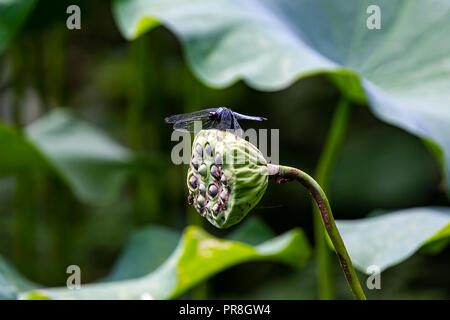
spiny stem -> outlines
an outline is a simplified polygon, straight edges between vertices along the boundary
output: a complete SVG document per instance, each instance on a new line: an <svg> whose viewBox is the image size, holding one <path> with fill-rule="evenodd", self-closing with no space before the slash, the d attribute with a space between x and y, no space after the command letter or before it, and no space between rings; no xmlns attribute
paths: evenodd
<svg viewBox="0 0 450 320"><path fill-rule="evenodd" d="M348 99L344 96L340 98L332 119L326 141L319 159L316 171L314 176L316 180L321 186L325 192L328 192L328 187L335 164L345 136L350 113L350 105ZM314 206L314 230L318 267L319 295L321 299L334 299L335 293L334 276L334 269L331 263L332 255L331 251L328 246L325 232L319 212L316 206Z"/></svg>
<svg viewBox="0 0 450 320"><path fill-rule="evenodd" d="M307 188L317 204L325 228L333 244L342 269L355 299L362 300L366 299L365 295L360 284L354 268L343 241L338 230L333 217L330 205L325 193L317 182L310 176L301 170L294 168L285 166L268 164L270 177L276 180L277 183L283 183L295 180L299 182Z"/></svg>

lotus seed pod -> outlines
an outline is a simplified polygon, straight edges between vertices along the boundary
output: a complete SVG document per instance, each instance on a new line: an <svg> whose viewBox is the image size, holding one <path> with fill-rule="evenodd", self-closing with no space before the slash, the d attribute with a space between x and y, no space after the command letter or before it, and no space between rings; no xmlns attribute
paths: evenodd
<svg viewBox="0 0 450 320"><path fill-rule="evenodd" d="M195 207L197 211L216 227L221 228L227 228L241 221L248 213L261 199L267 187L268 181L268 172L267 163L260 151L253 145L247 141L229 132L213 129L200 131L196 136L193 145L193 155L188 173L188 185L190 192L188 202Z"/></svg>

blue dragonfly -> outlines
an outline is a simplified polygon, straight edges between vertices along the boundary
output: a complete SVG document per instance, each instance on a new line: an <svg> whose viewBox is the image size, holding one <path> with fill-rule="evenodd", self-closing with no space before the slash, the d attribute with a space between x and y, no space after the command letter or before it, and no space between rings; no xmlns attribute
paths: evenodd
<svg viewBox="0 0 450 320"><path fill-rule="evenodd" d="M262 121L267 120L266 118L257 116L251 116L240 114L224 107L220 107L218 108L210 108L190 113L173 115L164 119L166 123L173 124L173 129L177 131L189 132L193 132L198 128L194 125L197 122L202 125L200 129L216 129L224 131L232 129L236 131L241 130L238 120L247 120Z"/></svg>

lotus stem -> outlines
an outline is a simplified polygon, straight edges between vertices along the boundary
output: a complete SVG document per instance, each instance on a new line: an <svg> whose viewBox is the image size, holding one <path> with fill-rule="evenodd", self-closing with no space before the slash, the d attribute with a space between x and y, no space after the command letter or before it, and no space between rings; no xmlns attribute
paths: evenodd
<svg viewBox="0 0 450 320"><path fill-rule="evenodd" d="M330 205L325 193L317 182L310 176L304 172L298 169L286 166L268 164L270 178L275 179L277 183L284 183L296 180L306 187L315 201L320 212L321 219L333 245L338 258L339 262L351 291L355 299L360 300L366 300L364 292L361 286L347 250L336 225L333 217Z"/></svg>
<svg viewBox="0 0 450 320"><path fill-rule="evenodd" d="M325 144L320 155L314 177L321 186L324 191L328 192L330 182L333 171L346 134L350 113L350 104L346 96L341 96L337 104L325 142ZM327 243L326 233L317 207L313 203L314 217L314 227L315 245L317 257L318 269L319 295L320 299L330 300L335 298L335 280L334 269L332 263L333 255Z"/></svg>

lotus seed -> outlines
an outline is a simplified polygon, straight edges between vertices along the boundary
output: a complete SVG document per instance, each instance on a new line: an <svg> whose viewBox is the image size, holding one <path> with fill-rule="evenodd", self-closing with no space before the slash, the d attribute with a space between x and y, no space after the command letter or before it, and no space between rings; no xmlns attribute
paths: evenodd
<svg viewBox="0 0 450 320"><path fill-rule="evenodd" d="M193 189L196 189L197 187L197 179L193 174L189 180L189 183Z"/></svg>
<svg viewBox="0 0 450 320"><path fill-rule="evenodd" d="M209 194L211 197L215 197L216 196L218 192L218 188L213 184L209 186Z"/></svg>
<svg viewBox="0 0 450 320"><path fill-rule="evenodd" d="M200 144L197 144L196 147L196 151L199 156L202 157L203 153L203 149Z"/></svg>
<svg viewBox="0 0 450 320"><path fill-rule="evenodd" d="M216 179L220 179L220 173L218 167L216 165L212 165L211 168L211 173Z"/></svg>
<svg viewBox="0 0 450 320"><path fill-rule="evenodd" d="M227 176L226 178L225 174L222 174L221 178L221 182L225 184L227 184Z"/></svg>
<svg viewBox="0 0 450 320"><path fill-rule="evenodd" d="M201 175L205 177L207 174L207 166L204 164L200 165L200 166L198 170Z"/></svg>
<svg viewBox="0 0 450 320"><path fill-rule="evenodd" d="M203 207L205 203L205 198L201 195L199 195L197 199L197 204L201 207Z"/></svg>
<svg viewBox="0 0 450 320"><path fill-rule="evenodd" d="M205 152L206 156L211 157L212 155L212 151L211 147L209 143L208 142L205 146Z"/></svg>
<svg viewBox="0 0 450 320"><path fill-rule="evenodd" d="M208 211L212 210L212 209L214 202L210 201L205 205L207 206L205 206Z"/></svg>
<svg viewBox="0 0 450 320"><path fill-rule="evenodd" d="M216 153L215 158L215 163L219 165L223 163L223 160L220 153Z"/></svg>
<svg viewBox="0 0 450 320"><path fill-rule="evenodd" d="M206 190L206 188L205 184L201 183L199 186L199 189L200 193L205 194Z"/></svg>
<svg viewBox="0 0 450 320"><path fill-rule="evenodd" d="M193 166L196 170L198 170L199 164L199 162L197 158L195 157L194 156L191 162Z"/></svg>

